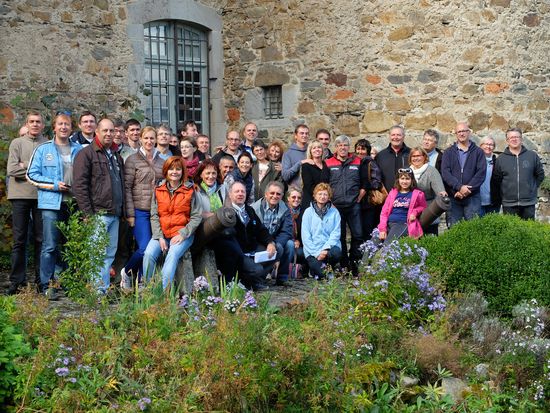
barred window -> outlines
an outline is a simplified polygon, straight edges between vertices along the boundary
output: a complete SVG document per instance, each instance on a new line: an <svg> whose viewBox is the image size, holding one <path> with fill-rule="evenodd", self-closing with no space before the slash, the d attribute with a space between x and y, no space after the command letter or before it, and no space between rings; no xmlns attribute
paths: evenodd
<svg viewBox="0 0 550 413"><path fill-rule="evenodd" d="M279 119L283 118L282 95L282 85L276 85L274 86L270 86L262 87L263 91L264 105L264 113L266 119Z"/></svg>
<svg viewBox="0 0 550 413"><path fill-rule="evenodd" d="M150 123L155 124L164 123L169 124L174 131L180 122L191 119L195 121L203 133L208 133L209 100L208 89L208 42L206 33L194 27L177 22L149 22L144 27L145 80L145 93L148 97L145 115Z"/></svg>

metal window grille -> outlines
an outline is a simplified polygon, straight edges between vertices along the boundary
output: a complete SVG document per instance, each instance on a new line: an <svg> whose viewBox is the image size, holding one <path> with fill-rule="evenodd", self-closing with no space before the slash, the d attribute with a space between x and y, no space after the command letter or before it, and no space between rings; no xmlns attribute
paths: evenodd
<svg viewBox="0 0 550 413"><path fill-rule="evenodd" d="M145 25L144 30L145 74L145 88L148 94L148 101L146 107L146 116L152 124L167 123L175 130L180 122L191 119L197 123L201 131L208 133L209 98L208 89L208 43L206 33L195 28L175 22L154 22Z"/></svg>
<svg viewBox="0 0 550 413"><path fill-rule="evenodd" d="M264 107L264 113L266 119L279 119L283 118L282 97L282 86L278 85L272 86L263 87Z"/></svg>

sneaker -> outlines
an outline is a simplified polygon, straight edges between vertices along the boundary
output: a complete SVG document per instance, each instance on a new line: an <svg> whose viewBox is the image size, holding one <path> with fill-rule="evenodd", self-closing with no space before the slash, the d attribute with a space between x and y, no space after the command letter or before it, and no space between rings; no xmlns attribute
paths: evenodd
<svg viewBox="0 0 550 413"><path fill-rule="evenodd" d="M124 292L131 292L132 290L132 280L130 276L128 275L123 267L120 272L121 276L120 287Z"/></svg>
<svg viewBox="0 0 550 413"><path fill-rule="evenodd" d="M269 286L266 285L262 283L258 283L254 285L253 284L252 289L253 291L258 292L269 290Z"/></svg>
<svg viewBox="0 0 550 413"><path fill-rule="evenodd" d="M55 301L59 300L59 297L55 288L48 288L45 293L46 298L50 301Z"/></svg>

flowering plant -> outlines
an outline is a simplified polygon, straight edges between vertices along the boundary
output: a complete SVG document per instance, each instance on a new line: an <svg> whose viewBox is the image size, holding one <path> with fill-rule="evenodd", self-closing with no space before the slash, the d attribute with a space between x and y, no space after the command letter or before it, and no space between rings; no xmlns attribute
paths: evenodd
<svg viewBox="0 0 550 413"><path fill-rule="evenodd" d="M357 289L358 295L366 312L371 315L377 314L384 318L390 317L395 320L403 320L408 323L419 324L432 318L436 314L442 313L446 307L446 301L433 279L425 270L425 263L428 252L415 244L411 247L408 243L396 241L381 246L372 241L368 241L363 245L364 255L364 277L354 285Z"/></svg>

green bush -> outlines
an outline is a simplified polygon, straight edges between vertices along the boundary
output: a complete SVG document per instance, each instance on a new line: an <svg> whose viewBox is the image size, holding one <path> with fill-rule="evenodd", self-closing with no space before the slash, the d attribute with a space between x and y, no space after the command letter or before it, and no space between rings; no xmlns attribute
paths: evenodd
<svg viewBox="0 0 550 413"><path fill-rule="evenodd" d="M485 217L459 223L439 237L425 237L419 242L430 252L426 262L429 272L440 275L448 291L481 291L489 303L489 309L509 315L513 306L524 300L535 298L541 305L550 306L550 225L532 221L524 221L514 216L491 214Z"/></svg>
<svg viewBox="0 0 550 413"><path fill-rule="evenodd" d="M17 326L12 322L8 311L14 311L13 298L2 298L0 300L0 407L11 400L13 390L17 382L17 378L20 373L16 360L21 357L28 356L31 352L29 344L25 341L24 337Z"/></svg>

